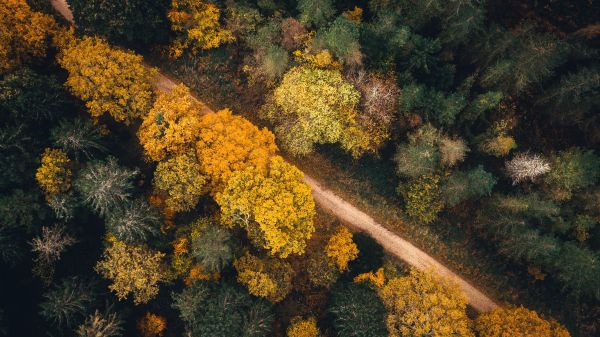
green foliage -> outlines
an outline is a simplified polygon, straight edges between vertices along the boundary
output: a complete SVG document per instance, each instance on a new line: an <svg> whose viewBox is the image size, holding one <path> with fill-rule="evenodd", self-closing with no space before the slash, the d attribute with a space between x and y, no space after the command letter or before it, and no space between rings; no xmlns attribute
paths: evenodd
<svg viewBox="0 0 600 337"><path fill-rule="evenodd" d="M407 215L413 220L427 224L437 220L437 213L442 210L443 206L441 198L441 192L439 184L441 178L437 175L425 175L402 184L397 188L404 201L404 207Z"/></svg>
<svg viewBox="0 0 600 337"><path fill-rule="evenodd" d="M4 110L6 115L0 117L2 120L10 116L10 121L41 121L54 119L61 114L65 104L68 100L66 93L62 86L54 77L41 75L27 68L23 68L12 73L5 75L0 82L0 110Z"/></svg>
<svg viewBox="0 0 600 337"><path fill-rule="evenodd" d="M179 311L180 317L185 323L187 333L193 337L227 337L234 336L255 337L269 335L273 316L270 306L264 301L254 299L237 286L228 284L215 284L196 281L191 287L185 288L180 294L173 294L173 307Z"/></svg>
<svg viewBox="0 0 600 337"><path fill-rule="evenodd" d="M571 149L559 152L551 158L550 164L551 170L545 177L545 181L549 186L553 196L557 200L571 199L572 192L595 184L600 177L600 158L591 150L586 150L578 148L571 148Z"/></svg>
<svg viewBox="0 0 600 337"><path fill-rule="evenodd" d="M318 252L311 254L306 257L306 271L308 275L310 283L315 286L329 288L338 280L340 273L338 269L330 260L324 252L318 250Z"/></svg>
<svg viewBox="0 0 600 337"><path fill-rule="evenodd" d="M69 5L73 12L75 23L78 30L89 35L100 35L106 37L113 43L120 43L135 47L149 47L150 44L166 42L169 36L169 24L166 15L170 5L170 0L162 0L147 2L143 0L125 1L95 0L70 0Z"/></svg>
<svg viewBox="0 0 600 337"><path fill-rule="evenodd" d="M399 175L411 178L415 178L427 174L431 174L435 172L438 166L439 158L439 154L436 147L427 144L419 143L401 143L398 147L394 157L397 167L397 172Z"/></svg>
<svg viewBox="0 0 600 337"><path fill-rule="evenodd" d="M485 171L482 165L468 171L459 171L452 174L441 187L442 191L442 197L446 206L452 207L463 201L470 199L475 199L490 194L497 181L497 179L490 173Z"/></svg>
<svg viewBox="0 0 600 337"><path fill-rule="evenodd" d="M313 27L319 27L325 25L329 20L335 13L335 9L331 0L298 0L297 5L297 9L299 12L299 20L304 24Z"/></svg>
<svg viewBox="0 0 600 337"><path fill-rule="evenodd" d="M106 216L113 210L117 208L130 197L133 187L133 180L139 171L129 169L119 166L115 158L111 157L104 161L98 161L89 163L86 167L81 170L73 184L75 189L81 196L83 202L101 215Z"/></svg>
<svg viewBox="0 0 600 337"><path fill-rule="evenodd" d="M21 189L15 189L9 194L0 196L0 218L2 219L1 228L17 228L21 230L32 231L38 228L37 225L48 217L48 209L45 207L42 194L37 190L33 189L26 192Z"/></svg>
<svg viewBox="0 0 600 337"><path fill-rule="evenodd" d="M386 309L375 291L362 284L352 283L348 283L336 288L333 290L331 299L328 310L333 316L333 324L339 337L379 337L388 335L386 324Z"/></svg>
<svg viewBox="0 0 600 337"><path fill-rule="evenodd" d="M203 271L210 273L219 272L228 265L229 265L233 258L233 252L230 232L220 224L214 223L210 223L198 233L192 233L191 247L193 256L202 267Z"/></svg>
<svg viewBox="0 0 600 337"><path fill-rule="evenodd" d="M497 107L503 98L504 96L502 92L496 91L488 91L487 93L480 94L471 101L462 115L463 118L468 121L472 121L476 120L481 117L485 117L485 113Z"/></svg>
<svg viewBox="0 0 600 337"><path fill-rule="evenodd" d="M47 321L55 326L62 328L70 329L82 323L85 316L96 302L96 294L94 288L94 284L89 280L83 279L76 277L62 279L60 283L56 283L51 290L43 294L44 300L40 305L40 315Z"/></svg>
<svg viewBox="0 0 600 337"><path fill-rule="evenodd" d="M87 119L76 118L72 120L62 120L59 124L51 130L51 139L54 145L60 148L73 157L78 158L83 155L87 158L92 158L97 152L105 152L106 148L102 143L102 135L99 127Z"/></svg>
<svg viewBox="0 0 600 337"><path fill-rule="evenodd" d="M111 210L106 217L106 226L108 231L115 236L118 240L123 241L128 244L143 244L153 237L157 237L160 233L159 228L162 222L162 219L158 210L143 199L138 199L134 200L127 200L121 205Z"/></svg>
<svg viewBox="0 0 600 337"><path fill-rule="evenodd" d="M345 64L350 65L357 65L362 63L362 55L360 51L359 34L359 25L355 22L349 20L342 16L339 16L328 26L319 30L316 35L314 42L316 46L330 51Z"/></svg>
<svg viewBox="0 0 600 337"><path fill-rule="evenodd" d="M453 125L458 114L466 107L466 100L460 93L453 93L446 95L442 92L422 85L410 84L402 89L402 94L400 97L400 112L407 113L419 111L426 120L441 126L448 126Z"/></svg>

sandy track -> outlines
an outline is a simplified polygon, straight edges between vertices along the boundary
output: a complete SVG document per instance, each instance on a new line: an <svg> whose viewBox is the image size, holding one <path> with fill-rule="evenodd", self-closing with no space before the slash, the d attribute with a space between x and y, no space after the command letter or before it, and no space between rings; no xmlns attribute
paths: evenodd
<svg viewBox="0 0 600 337"><path fill-rule="evenodd" d="M311 187L313 196L317 204L325 210L338 218L341 222L355 230L363 232L369 235L381 245L390 254L402 260L413 267L423 270L434 270L441 275L454 281L465 293L471 306L479 312L486 312L498 307L496 303L472 285L429 255L398 235L388 230L368 215L344 200L331 191L321 186L319 182L305 174L303 181ZM73 23L73 17L66 0L50 0L54 8L69 21ZM160 74L157 84L158 91L170 92L177 84L167 76ZM192 95L202 106L202 113L209 113L213 112L208 106Z"/></svg>

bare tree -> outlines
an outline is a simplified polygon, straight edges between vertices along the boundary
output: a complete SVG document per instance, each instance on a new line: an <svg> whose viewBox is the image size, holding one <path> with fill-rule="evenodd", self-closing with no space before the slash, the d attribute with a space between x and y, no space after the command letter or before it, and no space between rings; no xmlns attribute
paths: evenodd
<svg viewBox="0 0 600 337"><path fill-rule="evenodd" d="M75 243L77 242L73 237L66 233L64 227L61 225L57 225L53 227L42 227L42 235L34 238L30 243L33 252L37 254L37 256L34 261L33 272L48 286L51 282L54 274L55 264L59 261L64 250Z"/></svg>
<svg viewBox="0 0 600 337"><path fill-rule="evenodd" d="M512 180L514 185L528 180L534 182L536 178L549 172L551 168L547 160L536 154L521 153L516 155L509 161L505 162L505 167L508 174Z"/></svg>

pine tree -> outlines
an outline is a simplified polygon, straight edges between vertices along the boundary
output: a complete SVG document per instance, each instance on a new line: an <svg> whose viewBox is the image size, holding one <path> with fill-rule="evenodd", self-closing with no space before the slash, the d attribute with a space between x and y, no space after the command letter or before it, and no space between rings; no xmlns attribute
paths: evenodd
<svg viewBox="0 0 600 337"><path fill-rule="evenodd" d="M108 231L115 236L118 240L123 241L129 244L141 244L146 242L151 238L159 236L160 232L159 228L162 222L162 219L158 210L143 199L137 199L132 201L128 200L123 204L111 211L106 218L106 226Z"/></svg>
<svg viewBox="0 0 600 337"><path fill-rule="evenodd" d="M77 159L82 155L89 159L95 156L93 154L105 152L106 148L102 143L102 135L99 127L88 120L77 118L73 120L62 120L56 127L51 130L51 139L54 145L60 148Z"/></svg>
<svg viewBox="0 0 600 337"><path fill-rule="evenodd" d="M376 292L364 285L353 283L349 283L338 287L333 290L331 300L327 311L333 315L333 325L339 337L375 337L386 336L388 333L386 325L386 310Z"/></svg>
<svg viewBox="0 0 600 337"><path fill-rule="evenodd" d="M297 3L297 9L299 13L299 20L304 24L314 28L322 26L326 24L329 20L335 13L335 9L332 0L299 0Z"/></svg>
<svg viewBox="0 0 600 337"><path fill-rule="evenodd" d="M96 294L94 288L94 283L90 280L77 277L63 278L59 283L55 283L52 289L43 294L44 300L40 305L40 315L46 320L57 327L70 329L82 323L84 318L96 301Z"/></svg>
<svg viewBox="0 0 600 337"><path fill-rule="evenodd" d="M445 205L451 207L456 205L465 200L471 199L475 199L479 197L485 196L490 194L497 181L497 179L490 173L485 171L482 165L468 171L459 171L452 174L442 186L442 193Z"/></svg>
<svg viewBox="0 0 600 337"><path fill-rule="evenodd" d="M202 267L203 271L210 273L219 272L228 265L230 264L233 258L233 252L230 232L220 224L210 223L196 235L192 234L191 248L193 257L199 262Z"/></svg>

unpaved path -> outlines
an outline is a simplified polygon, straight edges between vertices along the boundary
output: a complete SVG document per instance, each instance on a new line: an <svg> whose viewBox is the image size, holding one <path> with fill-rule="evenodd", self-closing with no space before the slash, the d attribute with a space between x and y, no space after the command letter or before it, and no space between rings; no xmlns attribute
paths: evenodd
<svg viewBox="0 0 600 337"><path fill-rule="evenodd" d="M305 174L303 181L312 188L312 193L316 203L325 210L335 216L346 225L356 230L364 232L369 235L381 245L387 252L414 267L423 270L433 270L443 276L452 280L459 285L466 295L470 305L479 312L486 312L496 308L497 304L468 282L444 266L432 257L412 244L378 223L371 217L336 195L331 191L321 186L319 182ZM55 9L69 21L73 23L73 16L65 0L50 0ZM161 74L158 80L157 87L158 91L170 92L177 83L165 75ZM192 95L202 106L202 113L211 113L212 109Z"/></svg>

